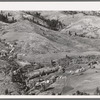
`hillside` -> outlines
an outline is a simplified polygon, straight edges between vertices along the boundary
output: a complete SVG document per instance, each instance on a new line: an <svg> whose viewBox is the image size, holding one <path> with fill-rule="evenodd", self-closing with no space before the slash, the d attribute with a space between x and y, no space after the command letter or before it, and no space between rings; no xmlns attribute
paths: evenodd
<svg viewBox="0 0 100 100"><path fill-rule="evenodd" d="M67 54L76 52L75 53L77 54L83 52L99 52L100 49L99 44L100 46L99 38L100 34L99 32L100 27L99 22L100 24L100 20L99 16L95 15L95 16L92 14L86 15L82 12L78 12L74 14L71 12L53 11L38 11L37 13L33 11L24 12L26 11L1 11L1 15L6 17L7 20L1 21L0 24L1 28L0 29L0 35L1 39L4 39L12 43L17 42L17 48L18 48L16 52L23 54L25 54L25 59L32 60L36 59L39 60L48 58L53 59L51 58L58 59L63 57ZM46 22L47 20L48 19L52 20L53 19L58 20L64 25L61 30L56 31L49 28ZM14 19L15 21L11 23L10 20L11 22L10 18Z"/></svg>
<svg viewBox="0 0 100 100"><path fill-rule="evenodd" d="M69 95L67 94L74 95L91 95L95 94L95 90L100 88L100 85L98 84L100 75L100 37L100 11L0 11L0 94L7 95L64 95ZM99 93L100 95L100 90Z"/></svg>

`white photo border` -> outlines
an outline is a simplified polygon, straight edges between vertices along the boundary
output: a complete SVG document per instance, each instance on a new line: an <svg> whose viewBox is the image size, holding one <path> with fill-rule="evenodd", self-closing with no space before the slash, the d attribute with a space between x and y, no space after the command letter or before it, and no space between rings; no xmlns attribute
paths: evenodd
<svg viewBox="0 0 100 100"><path fill-rule="evenodd" d="M100 3L99 1L95 2L83 2L85 1L79 2L80 1L76 2L75 1L71 2L0 2L0 10L14 10L12 11L21 10L30 10L35 11L40 10L51 11L49 10L56 11L69 10L86 11L96 10L100 10ZM13 99L17 98L16 99L20 98L21 99L26 98L24 99L31 98L29 99L37 98L41 98L39 99L45 98L54 99L54 98L58 99L62 98L60 99L64 98L62 99L69 98L86 98L86 99L90 98L94 99L92 98L100 98L100 96L92 96L94 95L88 96L77 96L67 95L55 96L57 95L53 96L49 96L45 95L47 96L41 95L38 96L34 95L33 96L31 95L32 96L26 95L19 95L21 96L15 95L10 95L12 96L4 95L0 95L0 98L6 98L4 99L15 98Z"/></svg>

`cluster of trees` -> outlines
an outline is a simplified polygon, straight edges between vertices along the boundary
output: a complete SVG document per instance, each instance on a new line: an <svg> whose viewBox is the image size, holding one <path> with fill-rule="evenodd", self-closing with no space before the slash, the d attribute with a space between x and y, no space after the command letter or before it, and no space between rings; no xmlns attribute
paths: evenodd
<svg viewBox="0 0 100 100"><path fill-rule="evenodd" d="M13 23L17 21L14 19L14 18L13 16L11 20L8 19L8 15L3 15L1 12L0 17L0 21L2 21L6 23Z"/></svg>
<svg viewBox="0 0 100 100"><path fill-rule="evenodd" d="M47 19L46 21L47 25L51 28L49 29L57 30L61 29L63 27L62 23L58 20L54 19L50 20L51 19Z"/></svg>
<svg viewBox="0 0 100 100"><path fill-rule="evenodd" d="M81 13L83 13L85 15L89 15L96 16L100 16L100 12L98 11L81 11Z"/></svg>

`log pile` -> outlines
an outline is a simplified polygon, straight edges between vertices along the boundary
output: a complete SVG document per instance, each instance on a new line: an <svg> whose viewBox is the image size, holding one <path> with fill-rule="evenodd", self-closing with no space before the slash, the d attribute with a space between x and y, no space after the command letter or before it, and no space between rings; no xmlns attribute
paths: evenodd
<svg viewBox="0 0 100 100"><path fill-rule="evenodd" d="M54 73L58 71L59 70L59 66L51 68L46 68L40 69L36 71L32 72L28 74L29 80L42 76L52 74L50 73Z"/></svg>

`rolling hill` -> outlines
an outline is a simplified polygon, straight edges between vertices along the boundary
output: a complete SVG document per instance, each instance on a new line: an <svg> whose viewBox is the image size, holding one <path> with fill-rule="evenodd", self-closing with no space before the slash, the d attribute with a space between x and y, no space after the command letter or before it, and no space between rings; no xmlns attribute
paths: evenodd
<svg viewBox="0 0 100 100"><path fill-rule="evenodd" d="M32 11L27 12L23 11L1 11L0 15L1 14L7 18L7 22L5 22L1 21L0 24L0 38L10 42L12 43L16 41L17 43L17 47L19 48L17 52L22 53L26 55L24 58L30 60L36 59L40 61L42 59L50 59L54 58L58 59L70 53L74 53L76 54L86 52L99 52L100 50L100 26L100 17L96 15L86 15L82 12L78 12L75 14L65 13L61 11L38 11L39 16L43 16L41 17L36 17L36 12ZM53 19L61 21L61 23L65 26L61 29L57 31L50 29L46 23L47 18L48 19L51 20ZM17 21L10 23L9 19L12 18ZM33 20L34 18L34 22Z"/></svg>

